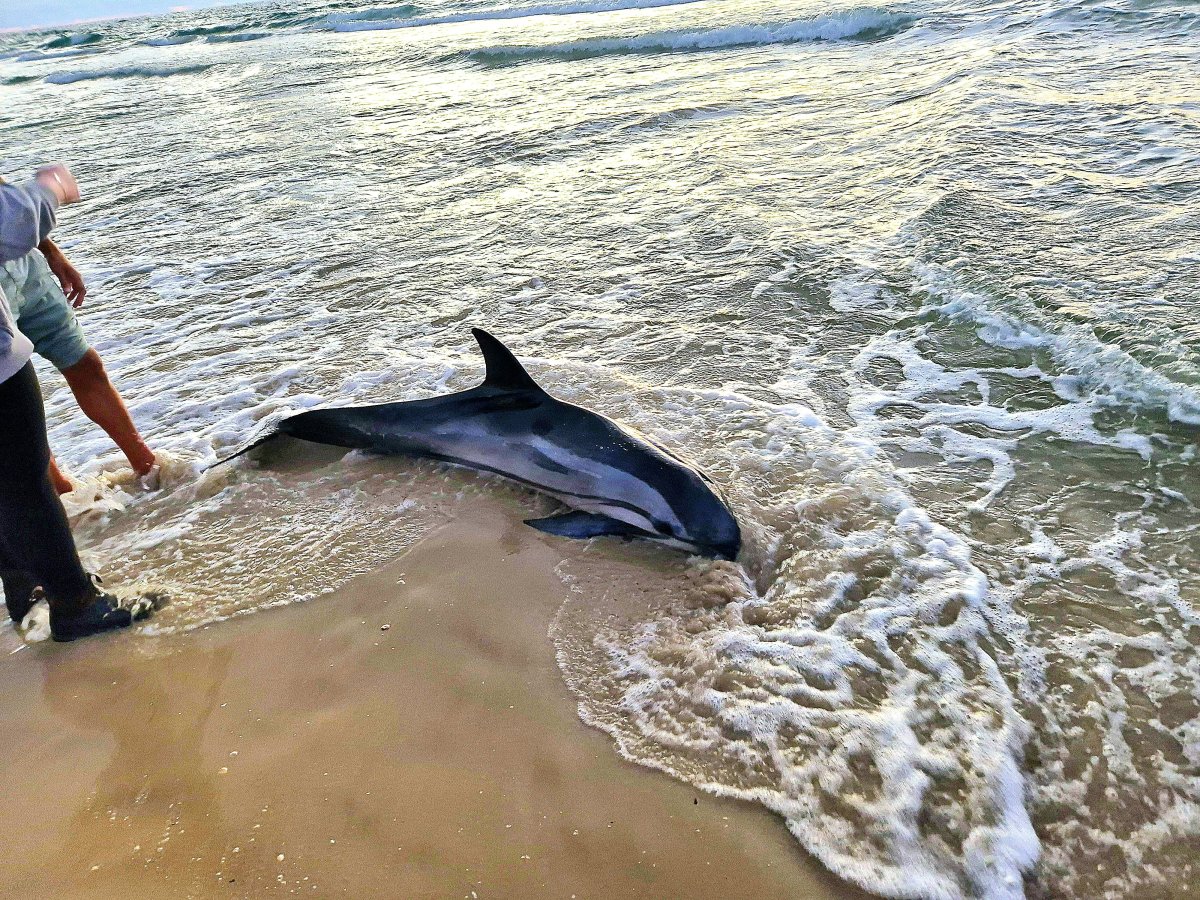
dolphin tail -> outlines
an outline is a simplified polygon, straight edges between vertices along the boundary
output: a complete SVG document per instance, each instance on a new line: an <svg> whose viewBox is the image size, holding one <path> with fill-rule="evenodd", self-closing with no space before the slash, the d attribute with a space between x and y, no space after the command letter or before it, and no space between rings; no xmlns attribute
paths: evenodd
<svg viewBox="0 0 1200 900"><path fill-rule="evenodd" d="M528 390L544 393L543 389L532 378L508 348L492 335L480 328L472 328L472 333L479 345L484 357L486 370L484 386L508 390Z"/></svg>
<svg viewBox="0 0 1200 900"><path fill-rule="evenodd" d="M284 435L316 443L349 448L361 448L368 446L359 439L360 435L342 418L355 409L351 407L334 407L297 412L269 417L261 423L255 434L233 452L209 468L214 468L241 456L276 437Z"/></svg>
<svg viewBox="0 0 1200 900"><path fill-rule="evenodd" d="M220 459L207 469L213 469L239 457L285 432L281 427L287 420L295 417L295 411L276 411L269 415L259 422L256 428L249 438L241 444L230 454Z"/></svg>
<svg viewBox="0 0 1200 900"><path fill-rule="evenodd" d="M266 433L247 441L231 454L222 458L207 468L206 471L216 468L229 462L239 457L276 437L281 433L277 430L273 429Z"/></svg>

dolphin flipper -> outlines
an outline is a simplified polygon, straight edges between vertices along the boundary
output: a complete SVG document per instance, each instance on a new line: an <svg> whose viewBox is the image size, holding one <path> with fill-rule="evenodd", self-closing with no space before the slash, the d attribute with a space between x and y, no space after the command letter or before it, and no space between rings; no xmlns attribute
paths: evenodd
<svg viewBox="0 0 1200 900"><path fill-rule="evenodd" d="M549 534L572 538L583 539L608 535L628 537L647 537L646 532L628 524L600 514L577 511L535 519L525 520L525 524Z"/></svg>

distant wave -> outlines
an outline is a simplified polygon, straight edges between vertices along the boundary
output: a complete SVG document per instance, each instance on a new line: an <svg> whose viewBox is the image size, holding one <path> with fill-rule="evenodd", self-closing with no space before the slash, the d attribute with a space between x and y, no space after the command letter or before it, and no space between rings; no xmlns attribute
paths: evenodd
<svg viewBox="0 0 1200 900"><path fill-rule="evenodd" d="M188 38L207 37L214 35L221 35L237 33L256 23L239 22L224 25L204 26L176 30L171 33L172 37Z"/></svg>
<svg viewBox="0 0 1200 900"><path fill-rule="evenodd" d="M101 34L93 32L83 32L79 33L61 34L42 44L42 49L57 49L85 45L99 42L104 39Z"/></svg>
<svg viewBox="0 0 1200 900"><path fill-rule="evenodd" d="M263 39L272 36L266 32L241 32L228 34L210 35L205 40L209 42L218 43L232 43L250 41Z"/></svg>
<svg viewBox="0 0 1200 900"><path fill-rule="evenodd" d="M202 25L178 29L162 34L144 37L139 40L140 45L154 47L170 47L202 40L211 43L233 43L258 40L271 37L273 33L326 22L335 17L328 15L316 15L310 13L283 13L239 20L222 24ZM419 11L419 7L408 5L354 13L341 14L347 18L374 13L385 16L404 15Z"/></svg>
<svg viewBox="0 0 1200 900"><path fill-rule="evenodd" d="M399 29L474 21L486 21L551 16L590 14L639 9L647 9L696 3L701 0L594 0L594 2L555 4L525 7L505 7L487 10L416 18L395 18L384 21L382 16L367 14L379 12L374 10L328 17L328 21L336 31L353 31ZM395 7L400 10L406 7Z"/></svg>
<svg viewBox="0 0 1200 900"><path fill-rule="evenodd" d="M321 21L330 25L338 25L344 23L367 22L403 19L420 11L420 7L412 4L403 4L398 6L378 7L348 12L332 13L324 17Z"/></svg>
<svg viewBox="0 0 1200 900"><path fill-rule="evenodd" d="M155 47L172 46L190 42L197 39L192 36L174 36L170 37L166 37L148 38L141 41L142 45Z"/></svg>
<svg viewBox="0 0 1200 900"><path fill-rule="evenodd" d="M42 50L35 50L23 52L16 56L17 61L23 62L32 61L40 61L64 58L69 58L94 54L101 51L85 46L48 52Z"/></svg>
<svg viewBox="0 0 1200 900"><path fill-rule="evenodd" d="M271 37L271 33L259 31L247 31L243 32L215 32L203 37L204 41L211 43L237 43L258 40ZM144 46L157 47L167 47L194 42L201 39L201 36L193 33L175 32L171 36L163 37L147 38L139 42Z"/></svg>
<svg viewBox="0 0 1200 900"><path fill-rule="evenodd" d="M501 63L548 57L554 58L579 59L610 54L687 51L823 41L879 39L900 32L912 22L911 18L873 9L862 9L797 20L778 25L734 25L694 31L666 31L632 36L578 41L546 46L528 45L497 46L466 52L466 56L482 62Z"/></svg>
<svg viewBox="0 0 1200 900"><path fill-rule="evenodd" d="M189 66L170 68L136 67L126 67L103 70L58 72L48 75L43 79L48 83L64 85L82 81L109 79L150 78L170 77L175 75L198 74L209 69L212 65L194 65Z"/></svg>
<svg viewBox="0 0 1200 900"><path fill-rule="evenodd" d="M258 22L246 20L222 25L196 26L191 28L177 29L164 36L148 37L139 41L142 45L156 47L174 46L199 40L211 42L236 42L256 40L270 36L267 32L247 30L262 24Z"/></svg>

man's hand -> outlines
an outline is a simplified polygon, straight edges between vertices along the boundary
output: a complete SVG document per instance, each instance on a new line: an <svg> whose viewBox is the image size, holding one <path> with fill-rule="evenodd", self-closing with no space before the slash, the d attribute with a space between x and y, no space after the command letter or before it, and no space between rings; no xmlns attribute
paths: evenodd
<svg viewBox="0 0 1200 900"><path fill-rule="evenodd" d="M38 246L45 257L50 269L59 281L63 292L74 308L81 307L86 297L87 289L81 274L70 262L53 241L47 238Z"/></svg>
<svg viewBox="0 0 1200 900"><path fill-rule="evenodd" d="M44 187L50 190L58 199L59 203L65 205L78 202L81 198L77 181L65 165L56 163L40 167L35 174L36 181Z"/></svg>

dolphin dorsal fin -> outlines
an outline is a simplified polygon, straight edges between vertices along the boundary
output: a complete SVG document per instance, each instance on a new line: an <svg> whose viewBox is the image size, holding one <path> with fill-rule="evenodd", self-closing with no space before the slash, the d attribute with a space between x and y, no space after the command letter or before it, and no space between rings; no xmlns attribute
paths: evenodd
<svg viewBox="0 0 1200 900"><path fill-rule="evenodd" d="M485 359L486 372L484 386L510 390L531 390L542 392L542 388L531 377L512 353L496 338L481 328L473 328L472 332L478 343Z"/></svg>

